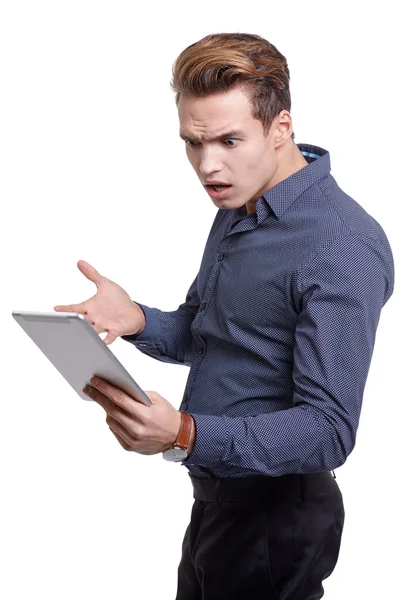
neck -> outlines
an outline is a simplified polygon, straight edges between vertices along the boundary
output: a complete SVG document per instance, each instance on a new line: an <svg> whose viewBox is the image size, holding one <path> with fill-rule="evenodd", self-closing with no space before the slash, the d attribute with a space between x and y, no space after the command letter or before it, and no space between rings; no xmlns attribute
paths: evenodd
<svg viewBox="0 0 400 600"><path fill-rule="evenodd" d="M301 169L308 165L308 163L293 140L288 140L288 143L277 149L276 153L277 157L277 168L273 176L268 183L267 187L264 191L264 193L282 181ZM255 212L256 208L256 202L246 204L247 214Z"/></svg>
<svg viewBox="0 0 400 600"><path fill-rule="evenodd" d="M277 168L274 175L269 182L266 191L285 179L294 173L308 165L307 161L298 148L294 141L290 139L290 140L276 151L277 164Z"/></svg>

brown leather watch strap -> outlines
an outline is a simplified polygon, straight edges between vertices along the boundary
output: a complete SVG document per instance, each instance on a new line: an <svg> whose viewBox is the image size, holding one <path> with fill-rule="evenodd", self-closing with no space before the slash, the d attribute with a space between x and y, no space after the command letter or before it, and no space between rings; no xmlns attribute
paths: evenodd
<svg viewBox="0 0 400 600"><path fill-rule="evenodd" d="M181 413L181 423L179 432L174 444L182 448L187 449L189 444L190 437L193 424L193 419L190 414L184 411L180 411Z"/></svg>

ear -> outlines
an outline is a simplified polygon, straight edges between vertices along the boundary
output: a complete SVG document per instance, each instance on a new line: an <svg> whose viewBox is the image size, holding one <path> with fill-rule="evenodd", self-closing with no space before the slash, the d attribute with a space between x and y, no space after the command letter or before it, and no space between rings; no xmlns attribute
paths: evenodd
<svg viewBox="0 0 400 600"><path fill-rule="evenodd" d="M292 124L292 119L290 113L284 109L278 114L274 120L274 129L275 145L275 149L280 147L291 137L293 129Z"/></svg>

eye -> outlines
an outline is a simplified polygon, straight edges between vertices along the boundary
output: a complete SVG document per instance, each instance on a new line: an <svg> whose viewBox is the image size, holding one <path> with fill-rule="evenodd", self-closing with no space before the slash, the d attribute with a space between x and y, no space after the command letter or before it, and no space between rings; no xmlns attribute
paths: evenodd
<svg viewBox="0 0 400 600"><path fill-rule="evenodd" d="M238 141L237 139L233 138L228 138L224 140L225 144L231 147L235 146Z"/></svg>
<svg viewBox="0 0 400 600"><path fill-rule="evenodd" d="M188 145L190 147L196 147L199 143L200 142L196 142L191 140L185 140L186 145Z"/></svg>

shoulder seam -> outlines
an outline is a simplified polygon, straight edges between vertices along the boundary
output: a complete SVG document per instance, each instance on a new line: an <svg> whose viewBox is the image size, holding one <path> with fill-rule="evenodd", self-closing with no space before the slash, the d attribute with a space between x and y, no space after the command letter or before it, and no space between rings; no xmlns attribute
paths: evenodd
<svg viewBox="0 0 400 600"><path fill-rule="evenodd" d="M343 224L349 231L355 231L352 227L348 225L348 224L343 218L343 217L332 202L331 199L325 191L321 188L320 183L321 182L318 182L318 186L321 193L327 200L332 208Z"/></svg>
<svg viewBox="0 0 400 600"><path fill-rule="evenodd" d="M295 278L296 285L297 291L299 288L300 280L304 274L307 269L312 267L316 261L320 258L323 253L327 251L334 246L335 243L345 240L349 238L353 238L362 244L368 241L372 242L376 247L380 247L379 241L366 235L359 235L359 232L356 231L349 228L348 234L337 237L327 245L322 248L309 262L296 271ZM388 267L386 259L384 255L380 252L379 254L386 268Z"/></svg>
<svg viewBox="0 0 400 600"><path fill-rule="evenodd" d="M344 235L338 236L327 245L323 246L313 258L308 262L300 267L297 271L297 280L299 280L305 270L313 265L325 251L329 250L334 244L341 240L346 239L350 237L357 237L355 232L350 230Z"/></svg>

